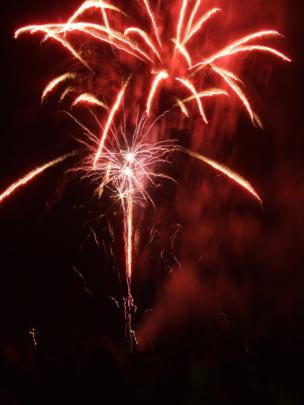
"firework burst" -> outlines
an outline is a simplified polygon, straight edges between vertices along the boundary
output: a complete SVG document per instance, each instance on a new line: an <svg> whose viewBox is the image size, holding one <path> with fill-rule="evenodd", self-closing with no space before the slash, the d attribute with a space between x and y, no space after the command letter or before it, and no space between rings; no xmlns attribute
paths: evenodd
<svg viewBox="0 0 304 405"><path fill-rule="evenodd" d="M163 178L175 181L163 172L163 166L170 162L169 156L173 153L183 153L204 163L234 182L261 203L261 198L249 182L229 168L199 153L180 147L178 143L159 133L156 141L152 142L151 131L161 117L157 102L164 91L168 95L170 110L179 109L182 118L189 118L192 110L199 116L203 124L209 124L204 101L214 97L235 94L254 125L261 125L261 121L255 112L244 90L244 84L236 73L223 67L221 63L227 59L246 53L258 52L290 62L289 58L277 49L266 45L260 41L281 36L276 30L261 29L233 41L222 48L216 49L210 54L202 55L198 43L203 37L205 27L221 10L215 7L205 11L201 0L178 0L179 12L175 25L166 7L162 16L155 14L149 0L141 0L145 16L145 26L130 23L131 19L122 9L102 0L94 1L87 0L80 5L64 23L35 24L19 28L15 34L16 38L25 33L43 33L43 41L51 40L58 43L87 69L89 74L100 69L95 69L94 62L84 51L84 44L94 42L107 46L114 58L104 63L102 69L113 74L115 84L110 90L102 87L102 96L91 93L75 72L67 72L51 80L43 90L42 102L54 91L61 90L60 102L72 95L72 108L86 106L98 124L99 131L96 135L73 114L67 113L84 130L86 138L81 141L85 148L86 157L74 171L84 171L84 176L96 183L96 195L100 198L107 189L116 203L120 204L123 214L125 257L125 269L128 292L125 308L128 334L132 333L132 313L134 309L131 288L132 271L133 267L134 221L136 207L144 207L148 201L154 205L151 190ZM130 99L141 106L137 111L142 111L141 118L137 120L134 131L128 132L124 126L116 126L123 109ZM45 170L70 156L66 155L36 169L12 185L0 195L0 203ZM211 87L204 85L206 72L214 78L215 84ZM129 88L135 89L139 81L145 80L145 91L135 92ZM123 74L116 75L113 60L120 62ZM124 70L126 57L132 68Z"/></svg>
<svg viewBox="0 0 304 405"><path fill-rule="evenodd" d="M254 111L249 100L244 91L242 82L236 74L229 70L223 68L220 64L224 59L235 57L244 53L258 52L271 55L287 62L292 60L275 48L261 44L257 41L282 36L277 30L263 29L259 30L237 39L209 55L203 56L197 50L197 37L201 40L206 24L222 10L215 7L204 11L200 0L194 2L186 0L180 0L180 11L176 26L170 24L169 33L164 38L160 35L161 30L156 21L160 21L162 26L171 19L168 14L163 17L155 16L148 0L142 0L143 5L150 30L139 26L130 26L128 16L122 10L111 4L100 1L85 1L71 16L65 23L56 24L31 25L23 27L16 31L15 36L17 37L24 33L44 33L44 40L51 39L57 41L85 66L90 69L90 61L85 59L75 41L75 34L86 39L96 40L108 45L119 52L131 55L135 63L140 62L149 66L150 85L146 95L146 110L148 117L155 111L158 97L162 87L169 88L173 93L184 95L182 99L175 97L175 102L171 104L178 107L187 118L189 114L186 104L190 102L195 102L199 113L204 123L208 123L203 102L204 97L226 95L232 92L237 96L253 123L261 125L260 119ZM219 78L224 88L206 89L198 88L201 75L206 69ZM115 104L116 110L120 106L118 101L123 96L120 91ZM107 127L100 141L101 149L107 134ZM68 77L64 75L54 80L64 80ZM101 16L103 23L96 23ZM110 63L105 68L112 68ZM117 14L122 18L117 20Z"/></svg>

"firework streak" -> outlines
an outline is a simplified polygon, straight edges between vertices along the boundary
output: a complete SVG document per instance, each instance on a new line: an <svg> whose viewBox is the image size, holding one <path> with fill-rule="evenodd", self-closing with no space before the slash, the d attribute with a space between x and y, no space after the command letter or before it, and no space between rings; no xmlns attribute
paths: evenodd
<svg viewBox="0 0 304 405"><path fill-rule="evenodd" d="M76 155L76 152L72 152L57 158L31 171L21 178L12 184L5 190L0 194L0 204L6 199L13 195L18 189L26 185L33 180L38 176L48 169L59 164L60 163L71 157Z"/></svg>
<svg viewBox="0 0 304 405"><path fill-rule="evenodd" d="M161 112L158 106L162 93L167 92L171 101L171 110L179 109L182 117L189 118L192 112L199 116L203 125L209 123L205 108L205 101L213 97L235 95L253 123L261 126L261 122L244 91L244 84L236 74L222 65L224 61L246 53L259 52L288 62L292 61L280 51L261 42L282 36L276 30L261 29L241 37L206 55L201 55L198 51L206 25L222 11L215 7L205 11L201 0L176 0L179 12L177 19L165 13L165 1L161 2L164 6L162 17L154 13L150 0L140 0L146 25L134 25L127 13L115 5L101 0L89 0L82 3L64 23L33 24L18 29L15 33L16 38L26 33L43 35L43 41L51 40L58 43L90 73L94 72L94 61L85 50L85 43L103 44L114 57L101 65L104 71L112 73L120 60L123 71L126 58L133 68L123 80L121 74L117 77L113 74L115 84L111 90L105 88L102 98L83 89L83 83L79 92L78 74L71 72L60 75L49 82L42 94L42 102L53 91L61 90L60 102L73 94L72 107L86 106L100 126L100 132L97 136L73 115L69 114L84 131L89 141L82 142L89 150L89 158L79 167L98 183L97 192L100 197L106 188L121 203L124 219L125 261L128 292L127 313L131 332L131 313L133 306L131 291L131 281L133 264L134 210L135 205L145 205L145 201L153 201L147 190L149 184L153 186L159 177L171 178L155 171L157 166L168 161L168 156L173 152L182 152L208 165L234 182L261 203L261 199L250 183L232 170L196 152L179 147L177 142L164 139L151 142L150 133ZM135 98L143 113L131 137L121 128L120 132L116 131L115 122L119 120L124 105L128 105L128 97ZM62 157L42 166L9 187L0 197L0 202L43 171L66 158ZM135 86L138 80L149 81L144 91L135 97L130 89L131 84ZM207 74L217 81L216 87L202 88L203 79ZM100 109L97 114L91 108Z"/></svg>

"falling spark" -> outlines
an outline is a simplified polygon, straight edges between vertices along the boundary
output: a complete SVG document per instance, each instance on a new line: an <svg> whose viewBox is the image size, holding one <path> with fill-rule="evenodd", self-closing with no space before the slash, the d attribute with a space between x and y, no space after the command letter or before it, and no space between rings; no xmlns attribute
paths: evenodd
<svg viewBox="0 0 304 405"><path fill-rule="evenodd" d="M36 328L31 328L29 332L30 335L32 339L34 345L36 348L38 344L37 337L37 333L35 329Z"/></svg>
<svg viewBox="0 0 304 405"><path fill-rule="evenodd" d="M191 101L197 98L198 96L199 98L212 97L218 95L222 95L229 96L229 94L224 90L213 88L214 89L205 90L201 92L196 93L196 95L195 96L191 96L187 98L182 100L183 103L186 103Z"/></svg>
<svg viewBox="0 0 304 405"><path fill-rule="evenodd" d="M189 67L191 67L192 64L191 57L186 49L183 44L181 44L174 39L173 38L173 43L175 43L176 47L182 55L183 55L187 62Z"/></svg>
<svg viewBox="0 0 304 405"><path fill-rule="evenodd" d="M223 57L232 55L236 53L240 52L240 46L246 44L254 39L267 37L272 36L282 36L279 32L272 30L263 30L246 36L239 39L233 42L223 49L217 52L213 55L205 60L197 63L189 69L199 68L197 67L202 68L209 64L211 64L217 60ZM264 47L263 51L267 53L272 53L284 60L284 61L291 62L291 59L274 49L269 47ZM260 51L263 49L259 49Z"/></svg>
<svg viewBox="0 0 304 405"><path fill-rule="evenodd" d="M161 81L162 81L168 78L169 76L167 72L163 70L164 71L160 71L156 76L152 84L150 92L148 98L147 102L147 106L146 111L148 116L152 115L151 114L152 103L157 89Z"/></svg>
<svg viewBox="0 0 304 405"><path fill-rule="evenodd" d="M198 10L201 3L201 0L197 0L194 6L192 11L188 22L185 36L183 42L184 43L189 33L192 28L193 24L193 21L196 15Z"/></svg>
<svg viewBox="0 0 304 405"><path fill-rule="evenodd" d="M59 102L60 103L70 94L74 92L75 88L74 90L74 87L70 86L66 88L63 92L60 97Z"/></svg>
<svg viewBox="0 0 304 405"><path fill-rule="evenodd" d="M149 3L149 0L143 0L145 6L147 10L147 11L152 23L155 35L157 39L158 43L160 47L162 46L161 43L160 37L159 37L157 24L156 24L154 16Z"/></svg>
<svg viewBox="0 0 304 405"><path fill-rule="evenodd" d="M195 34L202 28L203 24L209 20L214 14L222 10L218 8L214 8L210 10L199 20L199 22L187 33L183 42L184 44L188 42L194 34Z"/></svg>
<svg viewBox="0 0 304 405"><path fill-rule="evenodd" d="M248 181L232 170L226 166L219 163L204 156L200 154L185 148L180 149L188 155L205 163L226 176L236 183L248 192L256 199L258 200L262 206L262 200L253 187Z"/></svg>
<svg viewBox="0 0 304 405"><path fill-rule="evenodd" d="M106 139L111 125L113 121L115 115L119 108L125 92L126 87L128 82L126 82L126 83L123 87L119 93L115 102L111 110L107 120L106 125L101 137L100 141L93 163L93 167L96 168L96 166L102 152L104 145Z"/></svg>
<svg viewBox="0 0 304 405"><path fill-rule="evenodd" d="M1 203L6 199L13 195L18 189L24 186L34 179L39 175L49 168L50 168L62 162L71 157L76 155L76 152L71 152L53 160L31 171L23 177L15 182L11 185L4 191L0 194L0 203Z"/></svg>
<svg viewBox="0 0 304 405"><path fill-rule="evenodd" d="M181 43L181 32L183 27L183 23L185 16L186 9L188 4L188 0L182 0L182 4L178 22L177 29L176 39L176 43L175 52L177 48L177 45Z"/></svg>
<svg viewBox="0 0 304 405"><path fill-rule="evenodd" d="M85 292L93 299L95 299L94 295L89 288L88 289L87 283L82 273L74 266L72 266L73 269L75 273L80 279L82 283L82 286Z"/></svg>
<svg viewBox="0 0 304 405"><path fill-rule="evenodd" d="M180 108L182 112L185 116L189 117L189 113L185 104L184 100L177 99L176 102L177 100L177 104Z"/></svg>
<svg viewBox="0 0 304 405"><path fill-rule="evenodd" d="M89 104L96 105L103 108L107 110L107 106L103 102L98 99L93 95L89 93L84 93L82 94L76 98L72 105L73 106L75 106L81 103L85 103Z"/></svg>
<svg viewBox="0 0 304 405"><path fill-rule="evenodd" d="M188 80L187 80L180 78L176 78L176 80L182 83L193 95L193 96L197 102L198 108L203 119L205 123L208 123L208 121L205 114L200 98L195 88L192 83Z"/></svg>
<svg viewBox="0 0 304 405"><path fill-rule="evenodd" d="M155 54L161 62L161 57L158 51L151 40L150 39L146 32L138 28L134 27L129 27L124 31L124 35L128 36L131 33L135 33L141 36L146 43Z"/></svg>
<svg viewBox="0 0 304 405"><path fill-rule="evenodd" d="M106 10L106 9L118 12L118 13L125 14L120 9L108 3L106 3L100 0L96 1L85 1L75 12L70 18L67 23L67 24L71 24L72 23L82 14L86 11L93 9L101 9Z"/></svg>
<svg viewBox="0 0 304 405"><path fill-rule="evenodd" d="M253 123L258 123L259 126L261 126L260 121L256 114L253 111L249 101L242 90L237 83L236 83L231 75L227 74L227 71L213 65L212 64L212 69L221 76L224 80L236 94L238 96L245 107Z"/></svg>
<svg viewBox="0 0 304 405"><path fill-rule="evenodd" d="M58 77L49 82L49 83L44 90L42 94L41 100L44 101L44 100L48 94L54 90L59 84L65 82L66 80L73 79L77 76L76 75L75 73L66 73L62 75L61 75Z"/></svg>

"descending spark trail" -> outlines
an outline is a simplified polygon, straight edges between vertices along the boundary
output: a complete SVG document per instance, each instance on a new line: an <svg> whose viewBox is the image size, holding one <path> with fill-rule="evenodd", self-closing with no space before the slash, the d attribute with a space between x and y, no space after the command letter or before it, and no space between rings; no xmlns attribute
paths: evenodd
<svg viewBox="0 0 304 405"><path fill-rule="evenodd" d="M192 151L188 149L183 148L182 151L190 156L203 162L215 169L216 171L220 172L229 178L234 182L240 186L257 199L262 206L262 200L253 187L248 181L232 170L226 166L221 164L202 155Z"/></svg>
<svg viewBox="0 0 304 405"><path fill-rule="evenodd" d="M127 202L126 217L126 249L126 262L127 276L131 283L132 270L133 246L133 241L132 243L133 237L133 202L131 197L130 197Z"/></svg>
<svg viewBox="0 0 304 405"><path fill-rule="evenodd" d="M182 83L193 95L193 96L197 102L198 108L201 115L202 116L205 123L208 123L200 98L197 92L192 83L188 80L187 80L180 78L176 78L176 80Z"/></svg>
<svg viewBox="0 0 304 405"><path fill-rule="evenodd" d="M149 0L143 0L145 6L147 10L147 11L152 23L155 35L157 39L159 45L161 48L161 41L158 32L158 28L156 23L155 20L154 16L149 3Z"/></svg>
<svg viewBox="0 0 304 405"><path fill-rule="evenodd" d="M101 137L100 141L93 163L93 167L96 168L96 166L101 154L111 125L113 121L115 115L119 108L124 95L127 84L127 81L126 83L123 87L119 93L115 102L112 108L108 117L106 125Z"/></svg>
<svg viewBox="0 0 304 405"><path fill-rule="evenodd" d="M185 44L202 28L203 24L207 22L214 14L222 10L221 9L215 8L214 8L210 10L205 14L203 16L195 25L192 29L192 25L193 21L189 22L188 30L184 38L183 43L184 44Z"/></svg>
<svg viewBox="0 0 304 405"><path fill-rule="evenodd" d="M177 47L181 42L180 38L183 25L184 17L185 19L185 14L187 7L188 4L188 0L182 0L182 5L179 18L177 27L176 40L176 45L175 52L177 48Z"/></svg>
<svg viewBox="0 0 304 405"><path fill-rule="evenodd" d="M124 34L128 36L130 34L135 33L142 37L143 39L150 48L153 51L160 61L161 61L161 57L157 49L152 42L146 32L138 28L134 27L128 27L124 32Z"/></svg>
<svg viewBox="0 0 304 405"><path fill-rule="evenodd" d="M77 76L73 73L66 73L54 79L47 85L42 94L41 99L43 101L49 93L53 91L59 84L64 82L69 79L73 79Z"/></svg>
<svg viewBox="0 0 304 405"><path fill-rule="evenodd" d="M185 36L183 42L184 43L188 36L191 29L192 28L194 19L200 6L201 2L201 0L196 0L196 2L192 10L187 26Z"/></svg>
<svg viewBox="0 0 304 405"><path fill-rule="evenodd" d="M167 72L165 71L160 71L156 76L152 84L150 92L148 98L146 112L147 110L147 115L150 116L151 114L151 108L154 97L157 89L161 81L167 79L169 76Z"/></svg>
<svg viewBox="0 0 304 405"><path fill-rule="evenodd" d="M279 32L272 30L263 30L249 35L242 38L230 44L226 47L205 60L197 63L190 68L193 69L199 67L201 68L223 57L230 56L240 52L250 51L257 50L263 51L266 53L271 53L287 62L291 62L291 59L286 56L282 53L273 48L256 45L246 47L240 46L249 43L254 39L267 37L272 36L281 36Z"/></svg>
<svg viewBox="0 0 304 405"><path fill-rule="evenodd" d="M83 93L75 99L72 105L73 106L75 106L82 103L85 103L98 106L103 108L107 110L107 106L103 102L99 100L93 95L89 93Z"/></svg>
<svg viewBox="0 0 304 405"><path fill-rule="evenodd" d="M26 185L35 178L49 168L54 166L64 161L70 157L75 156L77 152L72 152L55 159L33 170L17 181L11 185L4 191L0 194L0 203L1 203L6 199L13 195L18 189Z"/></svg>

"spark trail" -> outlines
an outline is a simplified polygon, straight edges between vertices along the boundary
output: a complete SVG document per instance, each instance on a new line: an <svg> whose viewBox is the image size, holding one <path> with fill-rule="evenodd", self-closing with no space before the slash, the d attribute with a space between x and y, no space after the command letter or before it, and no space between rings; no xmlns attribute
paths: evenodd
<svg viewBox="0 0 304 405"><path fill-rule="evenodd" d="M12 184L5 190L0 194L0 204L6 199L12 196L15 192L19 190L19 188L23 187L29 183L33 180L38 176L48 169L59 164L69 158L76 155L76 152L71 152L55 159L31 171L23 177L18 180Z"/></svg>
<svg viewBox="0 0 304 405"><path fill-rule="evenodd" d="M223 174L245 190L250 194L256 199L257 199L262 206L262 200L253 187L248 181L228 167L220 163L200 154L185 148L181 148L182 151L192 157L201 161L210 166L217 171Z"/></svg>

